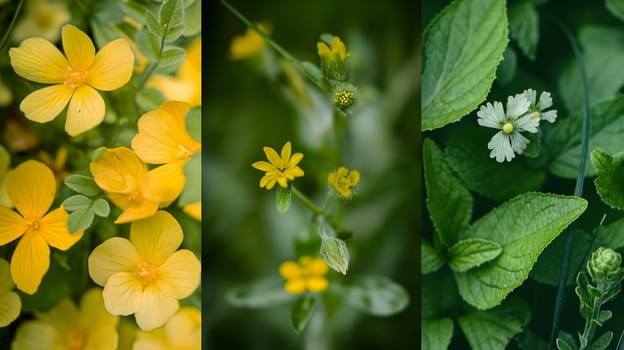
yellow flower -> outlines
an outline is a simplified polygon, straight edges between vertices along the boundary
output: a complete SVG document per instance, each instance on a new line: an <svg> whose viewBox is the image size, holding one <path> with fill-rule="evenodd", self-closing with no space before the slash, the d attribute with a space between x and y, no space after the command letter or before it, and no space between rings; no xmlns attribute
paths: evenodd
<svg viewBox="0 0 624 350"><path fill-rule="evenodd" d="M230 48L230 55L232 59L237 60L244 59L255 55L259 53L265 45L265 41L255 30L248 28L244 35L235 37L232 42ZM270 34L270 29L267 25L256 23L257 28L267 35Z"/></svg>
<svg viewBox="0 0 624 350"><path fill-rule="evenodd" d="M0 327L5 327L15 320L19 316L21 309L21 301L18 294L12 290L14 286L14 284L10 276L9 263L4 259L0 258Z"/></svg>
<svg viewBox="0 0 624 350"><path fill-rule="evenodd" d="M188 47L186 57L184 61L177 72L175 77L164 75L152 75L146 85L157 89L161 91L167 100L174 100L188 103L192 107L201 105L201 37Z"/></svg>
<svg viewBox="0 0 624 350"><path fill-rule="evenodd" d="M167 101L156 110L148 112L141 116L138 122L138 132L132 141L132 147L134 151L141 160L150 164L163 164L181 161L185 162L189 160L191 156L201 150L201 144L193 139L186 130L186 115L190 108L187 103L174 101Z"/></svg>
<svg viewBox="0 0 624 350"><path fill-rule="evenodd" d="M137 338L132 349L135 350L201 350L201 314L199 310L191 307L184 307L174 314L164 326L164 327L153 330L149 332L137 332Z"/></svg>
<svg viewBox="0 0 624 350"><path fill-rule="evenodd" d="M295 294L299 294L303 293L307 290L311 292L321 292L327 289L329 283L325 276L329 268L325 261L321 258L312 258L305 256L299 258L299 264L292 261L287 261L281 264L279 268L279 273L286 281L284 288L288 293Z"/></svg>
<svg viewBox="0 0 624 350"><path fill-rule="evenodd" d="M42 313L35 313L36 319L23 322L19 327L12 345L12 349L29 350L59 350L63 349L70 350L117 350L118 340L117 325L120 317L111 315L105 310L103 302L101 289L93 288L86 291L81 298L79 309L70 298L66 298L48 312Z"/></svg>
<svg viewBox="0 0 624 350"><path fill-rule="evenodd" d="M200 284L200 263L196 256L189 250L184 249L176 251L183 239L183 232L178 222L168 212L160 211L152 217L131 223L129 240L119 237L110 238L94 249L88 259L89 274L95 283L104 287L103 296L106 309L113 315L127 315L134 314L139 327L144 330L150 330L162 326L179 308L178 300L190 296Z"/></svg>
<svg viewBox="0 0 624 350"><path fill-rule="evenodd" d="M268 190L272 189L277 181L282 188L287 188L288 184L288 180L294 180L294 178L304 176L304 171L297 165L303 158L303 153L296 153L291 156L291 143L287 141L281 150L281 157L272 147L263 147L264 152L269 162L263 161L254 162L252 166L257 169L267 173L260 179L260 188L264 187Z"/></svg>
<svg viewBox="0 0 624 350"><path fill-rule="evenodd" d="M118 224L125 223L149 217L155 214L158 210L171 204L180 194L184 187L185 179L180 162L176 162L158 167L148 171L146 164L141 161L133 151L125 147L120 147L112 149L107 149L96 159L91 162L90 169L96 183L102 190L106 192L110 200L124 212L114 222Z"/></svg>
<svg viewBox="0 0 624 350"><path fill-rule="evenodd" d="M183 208L183 212L195 219L201 222L201 201L197 201L197 202L190 203L184 206Z"/></svg>
<svg viewBox="0 0 624 350"><path fill-rule="evenodd" d="M13 204L8 196L7 187L7 175L9 171L10 163L11 160L10 155L4 147L0 145L0 205L5 207L12 208Z"/></svg>
<svg viewBox="0 0 624 350"><path fill-rule="evenodd" d="M57 190L64 182L65 178L71 174L64 168L67 160L68 154L67 148L63 146L60 146L57 151L54 159L47 151L40 151L38 155L40 160L44 162L48 167L50 167L54 174L57 182Z"/></svg>
<svg viewBox="0 0 624 350"><path fill-rule="evenodd" d="M346 51L346 47L339 37L333 36L331 45L331 49L325 42L321 41L317 43L318 54L321 61L321 69L325 77L329 80L334 80L343 81L346 73L346 59L350 55Z"/></svg>
<svg viewBox="0 0 624 350"><path fill-rule="evenodd" d="M69 233L67 226L68 215L62 206L47 213L55 197L56 191L56 183L52 171L41 162L30 160L21 164L7 175L7 188L9 197L20 214L15 212L4 206L0 206L0 247L21 237L13 254L10 265L11 275L18 289L28 294L34 294L37 290L43 277L49 268L50 252L50 246L66 251L82 237L84 231L79 231L73 235Z"/></svg>
<svg viewBox="0 0 624 350"><path fill-rule="evenodd" d="M352 188L357 185L360 179L360 174L357 170L353 170L349 171L346 167L339 167L337 171L328 175L328 181L331 186L339 193L341 197L345 198L349 198L352 194Z"/></svg>
<svg viewBox="0 0 624 350"><path fill-rule="evenodd" d="M41 37L52 42L58 41L59 37L59 30L61 26L70 20L71 16L66 3L62 1L27 0L24 7L24 14L16 25L11 37L16 43L27 38L36 36Z"/></svg>
<svg viewBox="0 0 624 350"><path fill-rule="evenodd" d="M96 55L94 45L89 37L73 25L66 24L62 29L62 41L66 57L51 43L41 38L30 38L23 41L18 48L11 48L9 52L11 64L18 75L24 78L38 83L54 85L35 91L22 100L20 108L28 119L41 123L49 122L57 117L69 103L65 127L66 132L73 137L95 127L103 121L105 114L105 102L97 90L108 91L117 89L127 83L131 78L134 61L134 57L127 41L123 39L114 40L103 47Z"/></svg>

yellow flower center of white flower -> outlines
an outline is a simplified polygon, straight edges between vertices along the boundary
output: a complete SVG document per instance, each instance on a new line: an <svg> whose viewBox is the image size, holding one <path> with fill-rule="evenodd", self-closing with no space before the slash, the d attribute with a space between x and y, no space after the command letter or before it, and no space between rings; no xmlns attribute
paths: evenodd
<svg viewBox="0 0 624 350"><path fill-rule="evenodd" d="M72 89L78 88L86 81L88 74L88 70L78 67L68 66L67 71L64 76L64 84L68 87Z"/></svg>
<svg viewBox="0 0 624 350"><path fill-rule="evenodd" d="M69 350L83 350L86 344L86 335L84 331L80 329L74 329L68 334L66 342L67 348Z"/></svg>
<svg viewBox="0 0 624 350"><path fill-rule="evenodd" d="M538 118L540 117L540 113L537 111L536 111L532 113L531 118Z"/></svg>
<svg viewBox="0 0 624 350"><path fill-rule="evenodd" d="M143 261L138 264L136 269L134 272L135 277L139 280L145 285L149 284L157 279L157 268L153 264Z"/></svg>
<svg viewBox="0 0 624 350"><path fill-rule="evenodd" d="M508 122L503 125L502 130L505 134L509 134L513 132L514 128L512 124Z"/></svg>

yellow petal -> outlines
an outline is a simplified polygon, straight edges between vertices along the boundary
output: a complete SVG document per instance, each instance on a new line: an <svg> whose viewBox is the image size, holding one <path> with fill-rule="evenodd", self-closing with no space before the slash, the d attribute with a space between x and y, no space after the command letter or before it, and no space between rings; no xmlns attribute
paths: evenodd
<svg viewBox="0 0 624 350"><path fill-rule="evenodd" d="M144 292L143 291L143 283L136 279L132 272L120 272L112 275L107 281L102 293L105 307L108 312L114 315L129 315L137 312L141 305Z"/></svg>
<svg viewBox="0 0 624 350"><path fill-rule="evenodd" d="M59 334L66 334L79 325L79 314L76 306L71 298L66 298L47 312L43 313L35 313L38 319L52 326Z"/></svg>
<svg viewBox="0 0 624 350"><path fill-rule="evenodd" d="M252 164L252 168L253 167L259 170L267 172L271 171L275 171L276 169L273 165L265 161L257 161Z"/></svg>
<svg viewBox="0 0 624 350"><path fill-rule="evenodd" d="M321 258L313 258L309 263L307 267L308 272L312 274L322 275L326 274L329 268L326 262Z"/></svg>
<svg viewBox="0 0 624 350"><path fill-rule="evenodd" d="M20 104L20 109L25 115L27 119L41 123L45 123L54 119L65 109L75 90L69 88L62 84L59 84L40 89L33 92L25 97Z"/></svg>
<svg viewBox="0 0 624 350"><path fill-rule="evenodd" d="M162 292L157 283L153 283L147 286L146 286L142 296L141 304L135 315L138 326L143 330L151 330L163 326L179 308L179 305L176 299Z"/></svg>
<svg viewBox="0 0 624 350"><path fill-rule="evenodd" d="M65 79L65 74L69 64L61 52L52 43L40 38L30 38L23 41L18 48L11 48L9 51L10 61L16 73L25 79L39 83L48 84L62 84Z"/></svg>
<svg viewBox="0 0 624 350"><path fill-rule="evenodd" d="M92 129L98 125L103 121L105 113L105 104L103 99L97 91L88 85L83 85L76 89L69 105L65 127L66 132L71 136L75 136Z"/></svg>
<svg viewBox="0 0 624 350"><path fill-rule="evenodd" d="M11 291L0 294L0 327L4 327L8 325L12 322L19 316L21 309L21 301L17 293Z"/></svg>
<svg viewBox="0 0 624 350"><path fill-rule="evenodd" d="M147 82L145 86L155 88L161 91L167 100L183 101L188 103L193 106L201 104L201 102L197 101L197 97L200 93L197 86L193 83L170 76L162 75L152 75Z"/></svg>
<svg viewBox="0 0 624 350"><path fill-rule="evenodd" d="M56 191L56 181L52 171L40 161L29 160L21 164L7 175L7 189L9 197L17 209L25 218L38 219L42 217L50 207L54 199Z"/></svg>
<svg viewBox="0 0 624 350"><path fill-rule="evenodd" d="M167 259L158 269L158 280L162 288L170 295L178 299L186 298L192 294L199 286L201 276L201 265L197 257L189 250L183 249L176 252Z"/></svg>
<svg viewBox="0 0 624 350"><path fill-rule="evenodd" d="M116 224L120 224L127 223L147 218L152 216L156 213L159 208L159 203L149 200L144 200L137 206L125 208L121 215L113 222Z"/></svg>
<svg viewBox="0 0 624 350"><path fill-rule="evenodd" d="M307 289L311 292L321 292L327 289L329 283L327 279L323 277L310 277L306 279L306 281Z"/></svg>
<svg viewBox="0 0 624 350"><path fill-rule="evenodd" d="M34 320L36 321L27 321L19 326L12 344L12 349L29 350L41 350L41 344L55 344L56 340L58 337L57 331L52 327L44 322Z"/></svg>
<svg viewBox="0 0 624 350"><path fill-rule="evenodd" d="M270 147L263 147L264 152L266 156L270 163L277 167L281 167L281 159L277 152L272 148Z"/></svg>
<svg viewBox="0 0 624 350"><path fill-rule="evenodd" d="M112 149L108 149L97 159L91 162L90 169L95 181L100 188L106 192L111 193L129 193L134 190L139 188L147 173L147 167L136 155L133 151L125 147L119 147Z"/></svg>
<svg viewBox="0 0 624 350"><path fill-rule="evenodd" d="M279 270L280 275L285 279L292 279L300 277L302 272L301 269L298 264L292 261L286 261L280 265Z"/></svg>
<svg viewBox="0 0 624 350"><path fill-rule="evenodd" d="M15 212L5 207L0 206L0 246L11 242L19 237L28 230L28 222Z"/></svg>
<svg viewBox="0 0 624 350"><path fill-rule="evenodd" d="M202 209L201 202L202 201L200 201L188 204L183 207L183 212L195 219L199 221L201 221L202 214L201 209Z"/></svg>
<svg viewBox="0 0 624 350"><path fill-rule="evenodd" d="M282 164L286 165L287 163L288 165L291 154L291 144L290 142L286 142L286 144L282 147L281 152L281 156Z"/></svg>
<svg viewBox="0 0 624 350"><path fill-rule="evenodd" d="M167 338L172 346L177 349L201 349L201 315L200 311L192 307L183 307L175 313L165 325L164 330Z"/></svg>
<svg viewBox="0 0 624 350"><path fill-rule="evenodd" d="M84 349L121 349L122 347L118 346L119 342L119 337L118 332L115 326L97 324L97 325L89 330L88 335Z"/></svg>
<svg viewBox="0 0 624 350"><path fill-rule="evenodd" d="M156 214L149 218L132 223L130 230L130 239L141 259L155 265L160 265L172 255L180 245L183 239L183 233L180 225L171 214L165 211L158 211Z"/></svg>
<svg viewBox="0 0 624 350"><path fill-rule="evenodd" d="M119 321L119 317L112 315L105 310L102 293L102 289L98 288L91 288L82 295L80 303L80 320L85 328L92 332L100 328L109 327L115 329Z"/></svg>
<svg viewBox="0 0 624 350"><path fill-rule="evenodd" d="M61 207L50 212L39 221L40 225L39 231L49 245L63 251L68 249L81 239L83 235L83 229L73 234L70 233L68 229L67 223L69 215L68 216L67 212Z"/></svg>
<svg viewBox="0 0 624 350"><path fill-rule="evenodd" d="M88 84L99 90L106 91L116 90L126 84L131 79L135 57L127 41L123 39L117 39L106 44L97 54L86 81Z"/></svg>
<svg viewBox="0 0 624 350"><path fill-rule="evenodd" d="M63 48L68 60L72 67L87 70L92 66L95 58L95 48L92 41L86 34L76 27L70 24L68 24L63 26L62 31L62 38Z"/></svg>
<svg viewBox="0 0 624 350"><path fill-rule="evenodd" d="M183 167L186 161L178 161L176 162L162 165L149 171L141 188L141 192L146 199L160 203L161 208L169 205L182 193L186 180L186 178L183 172Z"/></svg>
<svg viewBox="0 0 624 350"><path fill-rule="evenodd" d="M88 257L88 266L89 274L93 281L100 286L104 286L111 277L116 273L132 271L137 266L140 261L139 255L131 242L126 239L118 237L114 237L107 240L95 248Z"/></svg>
<svg viewBox="0 0 624 350"><path fill-rule="evenodd" d="M303 158L303 154L301 153L296 153L289 159L291 160L287 160L287 164L288 164L287 168L291 168L296 166L302 159Z"/></svg>
<svg viewBox="0 0 624 350"><path fill-rule="evenodd" d="M293 294L300 294L304 292L305 290L305 280L301 278L297 278L295 279L291 279L287 281L284 287L284 288L288 293Z"/></svg>
<svg viewBox="0 0 624 350"><path fill-rule="evenodd" d="M12 277L18 289L28 294L33 294L37 291L42 279L49 267L49 259L50 251L47 244L41 235L29 232L22 237L18 243L11 260L10 268Z"/></svg>

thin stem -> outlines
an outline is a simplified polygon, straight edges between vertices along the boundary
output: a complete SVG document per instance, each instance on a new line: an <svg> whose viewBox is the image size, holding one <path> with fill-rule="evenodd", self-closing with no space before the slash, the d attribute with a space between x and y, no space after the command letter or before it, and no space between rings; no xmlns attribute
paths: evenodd
<svg viewBox="0 0 624 350"><path fill-rule="evenodd" d="M9 26L5 32L3 37L1 41L0 42L0 51L3 49L9 37L12 32L14 25L20 13L24 1L20 0L18 4L14 15L9 25Z"/></svg>
<svg viewBox="0 0 624 350"><path fill-rule="evenodd" d="M565 35L572 49L579 66L583 82L584 100L582 134L581 157L577 174L574 196L582 197L582 195L587 159L589 139L590 117L590 104L588 88L588 78L579 48L573 36L564 24L557 20L555 20ZM553 348L560 325L561 313L563 309L567 280L576 225L576 220L568 227L564 253L562 259L560 275L550 338L549 347Z"/></svg>
<svg viewBox="0 0 624 350"><path fill-rule="evenodd" d="M148 79L153 73L157 67L160 62L160 59L157 59L154 63L149 66L146 72L141 78L141 80L138 86L137 91L140 91L144 86ZM164 33L161 39L159 54L159 57L161 57L164 49L165 40L165 36Z"/></svg>
<svg viewBox="0 0 624 350"><path fill-rule="evenodd" d="M292 185L291 184L291 188L292 194L293 194L309 209L316 215L320 215L319 216L324 214L323 210L320 209L309 200L308 198Z"/></svg>

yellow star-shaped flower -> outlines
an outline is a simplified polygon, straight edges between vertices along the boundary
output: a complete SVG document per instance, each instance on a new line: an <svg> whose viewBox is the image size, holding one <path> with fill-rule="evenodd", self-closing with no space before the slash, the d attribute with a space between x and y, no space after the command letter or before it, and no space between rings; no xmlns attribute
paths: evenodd
<svg viewBox="0 0 624 350"><path fill-rule="evenodd" d="M297 165L303 158L303 153L296 153L291 155L291 143L287 141L281 150L281 157L272 147L263 147L264 152L269 162L263 161L254 162L252 166L257 169L267 173L260 179L260 187L264 187L268 190L271 190L277 181L282 188L287 188L288 184L288 180L294 180L294 178L304 176L304 171Z"/></svg>

